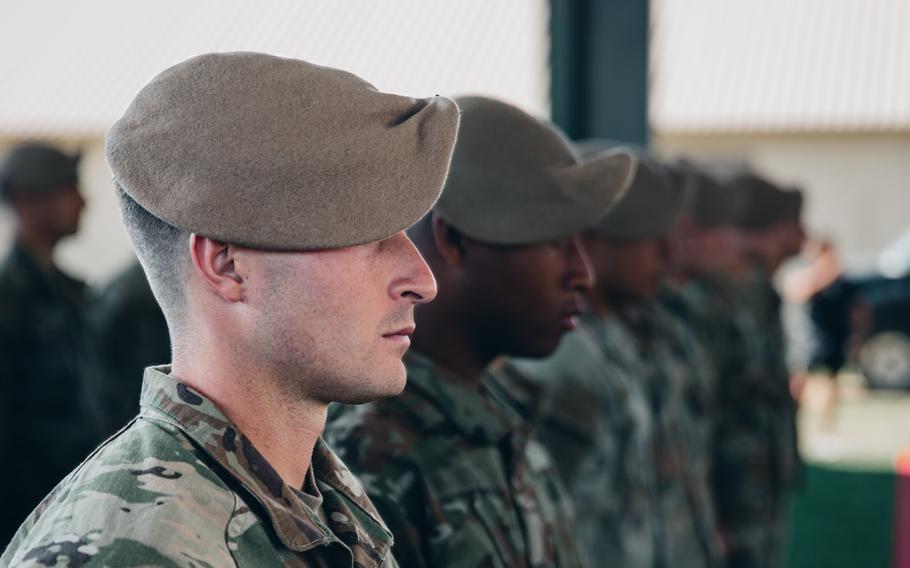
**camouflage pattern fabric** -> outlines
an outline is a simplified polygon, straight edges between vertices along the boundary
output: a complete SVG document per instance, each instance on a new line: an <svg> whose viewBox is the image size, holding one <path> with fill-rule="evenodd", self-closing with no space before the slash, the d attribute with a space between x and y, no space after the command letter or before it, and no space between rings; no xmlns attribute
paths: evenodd
<svg viewBox="0 0 910 568"><path fill-rule="evenodd" d="M666 559L662 546L663 532L654 463L655 426L645 383L648 371L639 356L635 339L616 318L601 319L591 314L580 317L578 328L564 337L556 354L545 360L512 360L496 373L521 377L541 385L546 394L535 434L550 451L572 498L576 513L576 532L585 566L650 567L663 565Z"/></svg>
<svg viewBox="0 0 910 568"><path fill-rule="evenodd" d="M409 380L401 396L365 405L334 408L325 437L357 474L395 536L394 553L401 567L573 567L579 565L569 511L556 483L547 453L528 441L514 415L474 387L413 350L404 356Z"/></svg>
<svg viewBox="0 0 910 568"><path fill-rule="evenodd" d="M728 567L780 567L785 525L786 496L795 481L798 470L795 445L795 418L784 361L783 338L774 300L776 296L770 281L753 273L742 286L723 278L703 276L689 281L674 299L663 304L685 321L695 336L702 338L717 371L717 400L712 457L712 482L719 524L724 536Z"/></svg>
<svg viewBox="0 0 910 568"><path fill-rule="evenodd" d="M0 412L0 453L3 457L0 477L0 544L8 542L21 521L62 478L80 463L81 459L102 439L99 429L90 419L85 392L85 377L90 375L92 367L89 328L86 318L86 305L89 299L84 285L55 268L43 269L22 246L15 243L0 267Z"/></svg>
<svg viewBox="0 0 910 568"><path fill-rule="evenodd" d="M799 478L800 466L796 444L795 403L790 395L780 311L780 301L768 276L757 270L750 273L741 286L736 318L748 354L742 372L722 380L720 392L722 411L718 420L715 463L715 475L718 503L728 542L729 565L736 567L781 567L790 495Z"/></svg>
<svg viewBox="0 0 910 568"><path fill-rule="evenodd" d="M390 553L392 539L357 480L320 439L317 443L303 489L289 488L248 439L205 397L169 376L167 367L146 370L139 416L97 450L57 486L24 523L0 560L0 566L238 566L375 567L396 565Z"/></svg>
<svg viewBox="0 0 910 568"><path fill-rule="evenodd" d="M657 302L644 307L637 316L639 327L646 327L650 341L640 342L644 359L652 363L650 381L652 407L655 417L656 469L668 560L673 567L693 567L716 566L720 565L721 553L711 483L712 436L714 428L716 376L707 352L698 339L674 316Z"/></svg>

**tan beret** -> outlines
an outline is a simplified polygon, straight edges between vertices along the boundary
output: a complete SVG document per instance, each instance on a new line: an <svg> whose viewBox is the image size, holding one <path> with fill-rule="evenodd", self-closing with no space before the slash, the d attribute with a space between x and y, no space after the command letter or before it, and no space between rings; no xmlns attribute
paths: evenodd
<svg viewBox="0 0 910 568"><path fill-rule="evenodd" d="M373 86L350 73L301 61L256 53L222 53L197 56L165 70L144 87L107 134L106 157L118 184L145 209L176 227L219 240L267 250L308 250L343 247L383 239L415 223L434 205L444 183L458 127L458 109L452 101L444 98L417 99L378 92Z"/></svg>
<svg viewBox="0 0 910 568"><path fill-rule="evenodd" d="M638 156L638 166L630 188L621 200L589 229L589 233L608 238L631 239L641 239L661 237L669 233L682 211L684 189L678 184L673 183L666 167L651 157L643 154Z"/></svg>
<svg viewBox="0 0 910 568"><path fill-rule="evenodd" d="M689 166L685 168L685 199L684 210L696 223L705 227L731 226L736 221L738 212L737 194L727 186L721 183L713 176Z"/></svg>
<svg viewBox="0 0 910 568"><path fill-rule="evenodd" d="M736 222L737 226L745 229L754 230L766 228L781 222L798 219L801 212L802 202L802 194L797 190L784 190L766 179L751 173L736 175L729 182L730 187L737 193L738 208Z"/></svg>
<svg viewBox="0 0 910 568"><path fill-rule="evenodd" d="M462 121L449 175L442 195L433 212L468 236L487 243L514 245L549 241L579 232L597 220L627 188L633 176L636 162L633 155L621 149L604 152L582 163L575 154L567 140L554 125L536 118L509 104L485 97L461 97L456 99L462 113Z"/></svg>

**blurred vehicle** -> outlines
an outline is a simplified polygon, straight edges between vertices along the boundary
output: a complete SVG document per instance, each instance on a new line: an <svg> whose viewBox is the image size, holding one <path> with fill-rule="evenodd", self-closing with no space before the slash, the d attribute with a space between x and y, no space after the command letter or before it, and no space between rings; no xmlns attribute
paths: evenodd
<svg viewBox="0 0 910 568"><path fill-rule="evenodd" d="M910 390L910 232L909 230L880 253L873 268L860 271L845 272L809 300L809 313L815 329L816 341L810 364L814 369L824 369L833 374L848 366L856 367L865 378L870 388L883 389Z"/></svg>

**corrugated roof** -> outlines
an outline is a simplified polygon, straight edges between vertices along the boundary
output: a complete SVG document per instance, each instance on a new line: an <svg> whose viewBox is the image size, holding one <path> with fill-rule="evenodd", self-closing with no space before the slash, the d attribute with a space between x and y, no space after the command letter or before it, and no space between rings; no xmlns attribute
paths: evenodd
<svg viewBox="0 0 910 568"><path fill-rule="evenodd" d="M910 3L906 0L652 0L652 27L650 112L652 127L659 133L692 133L726 131L910 131Z"/></svg>
<svg viewBox="0 0 910 568"><path fill-rule="evenodd" d="M0 40L0 77L4 78L0 94L0 135L96 136L106 130L145 82L169 65L199 53L214 51L253 50L300 58L353 71L382 89L415 95L450 94L477 92L496 94L539 114L548 114L547 7L545 0L460 0L454 3L443 0L347 0L343 2L308 0L272 0L261 2L234 0L157 0L153 2L125 2L121 0L84 0L77 2L31 0L0 3L0 19L4 24Z"/></svg>

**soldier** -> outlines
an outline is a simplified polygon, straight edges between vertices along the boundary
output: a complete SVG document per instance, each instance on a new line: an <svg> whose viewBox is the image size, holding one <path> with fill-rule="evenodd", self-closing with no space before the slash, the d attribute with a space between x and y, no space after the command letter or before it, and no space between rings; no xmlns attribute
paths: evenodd
<svg viewBox="0 0 910 568"><path fill-rule="evenodd" d="M714 432L720 411L719 390L734 378L745 372L745 362L754 351L749 349L751 342L741 319L736 317L740 299L734 280L740 272L740 248L737 229L733 225L736 218L738 201L734 192L711 176L689 165L684 164L673 168L678 178L687 189L683 212L670 237L670 272L657 297L661 306L676 318L676 329L698 346L689 353L703 353L704 361L700 366L701 388L692 390L685 408L696 426L689 447L689 462L708 485L705 497L712 511L716 511L713 482ZM715 549L720 556L724 554L725 544L720 526L714 523Z"/></svg>
<svg viewBox="0 0 910 568"><path fill-rule="evenodd" d="M114 277L103 290L92 309L92 318L97 343L98 371L91 379L91 395L94 402L92 410L97 416L99 425L108 436L126 424L139 410L138 404L143 370L148 366L170 360L170 342L166 321L140 264L135 261Z"/></svg>
<svg viewBox="0 0 910 568"><path fill-rule="evenodd" d="M739 207L737 224L741 231L742 248L748 264L739 284L740 300L736 314L743 335L748 338L744 371L722 379L720 392L722 409L717 428L715 475L718 508L728 547L728 565L732 567L776 567L782 565L789 499L799 477L800 464L796 443L796 406L790 392L780 311L781 301L772 283L772 277L785 259L798 252L805 237L800 220L802 199L799 192L781 190L759 176L744 174L729 182L738 195Z"/></svg>
<svg viewBox="0 0 910 568"><path fill-rule="evenodd" d="M320 438L329 402L357 403L396 394L403 388L405 373L400 359L409 344L413 306L436 295L432 274L402 230L423 216L440 195L459 123L456 105L445 98L416 99L381 93L353 74L300 61L253 53L204 54L165 70L142 89L106 138L106 152L128 233L167 321L173 344L172 365L146 369L139 416L73 471L28 518L0 560L0 566L77 565L284 566L396 566L389 550L393 540L358 482Z"/></svg>
<svg viewBox="0 0 910 568"><path fill-rule="evenodd" d="M546 387L547 397L538 434L554 455L577 507L579 538L589 564L597 565L607 558L612 566L709 566L714 560L711 513L705 499L706 487L703 471L690 469L687 443L694 427L681 407L688 402L689 392L701 388L689 363L685 335L675 331L676 323L653 302L665 267L665 237L680 212L683 191L672 183L665 169L651 158L642 157L634 183L627 196L584 235L595 270L596 284L586 296L588 311L583 315L578 330L566 337L556 354L544 362L514 361L498 377L509 381L522 376Z"/></svg>
<svg viewBox="0 0 910 568"><path fill-rule="evenodd" d="M21 521L71 468L76 466L95 441L97 433L90 426L82 392L88 364L86 315L87 293L84 283L63 272L54 262L53 253L61 240L76 233L85 202L80 192L77 172L79 157L45 145L27 144L14 148L0 164L0 197L14 215L15 231L12 248L0 267L0 379L0 446L4 465L0 470L0 489L3 506L0 515L0 538L5 543L10 539Z"/></svg>
<svg viewBox="0 0 910 568"><path fill-rule="evenodd" d="M480 97L458 98L463 115L451 171L439 203L410 233L434 271L441 293L436 302L418 309L413 351L406 356L408 383L402 396L364 406L342 408L329 424L328 438L358 474L395 535L395 556L402 566L562 567L579 565L570 510L546 451L531 439L519 409L482 387L486 368L501 354L542 358L554 350L580 310L578 293L590 285L590 274L577 232L600 216L627 185L635 165L631 154L619 151L602 154L580 164L565 138L551 125L502 102Z"/></svg>

